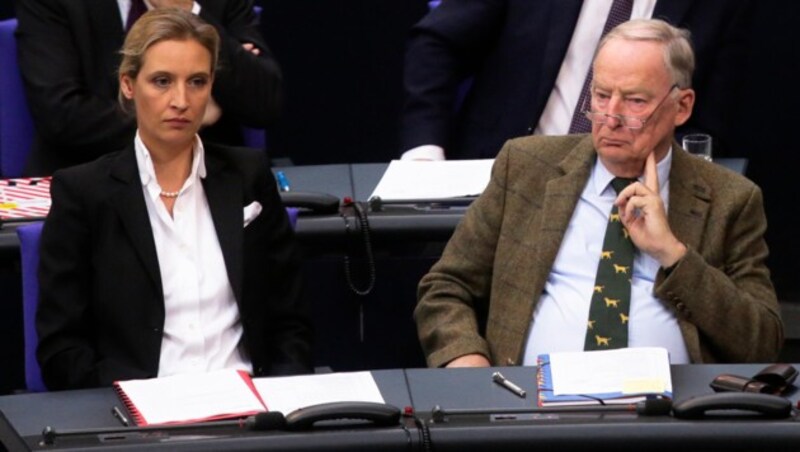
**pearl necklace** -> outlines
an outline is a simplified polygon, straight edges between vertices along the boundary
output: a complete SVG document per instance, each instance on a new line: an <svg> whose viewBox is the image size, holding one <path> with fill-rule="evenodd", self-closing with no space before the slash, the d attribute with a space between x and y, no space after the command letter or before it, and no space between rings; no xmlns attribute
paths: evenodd
<svg viewBox="0 0 800 452"><path fill-rule="evenodd" d="M180 191L174 191L170 192L161 190L160 195L161 197L170 198L176 198L180 195Z"/></svg>

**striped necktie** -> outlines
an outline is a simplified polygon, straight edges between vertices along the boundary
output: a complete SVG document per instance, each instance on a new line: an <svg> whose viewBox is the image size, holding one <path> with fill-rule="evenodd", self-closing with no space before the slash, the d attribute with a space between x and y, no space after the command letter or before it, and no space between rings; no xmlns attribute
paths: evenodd
<svg viewBox="0 0 800 452"><path fill-rule="evenodd" d="M594 73L591 64L584 82L577 104L574 109L573 116L569 129L569 134L586 133L591 132L591 123L582 110L585 102L589 95L589 91ZM633 4L633 0L614 0L604 27L602 33L603 36L616 26L630 19Z"/></svg>

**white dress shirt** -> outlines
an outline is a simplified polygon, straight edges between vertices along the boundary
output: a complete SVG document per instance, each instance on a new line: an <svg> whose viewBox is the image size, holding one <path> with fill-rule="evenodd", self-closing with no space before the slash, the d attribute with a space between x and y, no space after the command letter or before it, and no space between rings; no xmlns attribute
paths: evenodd
<svg viewBox="0 0 800 452"><path fill-rule="evenodd" d="M524 365L535 365L538 354L566 351L583 351L590 304L608 219L616 194L610 183L614 177L598 159L579 199L531 322L523 361ZM661 346L667 349L672 364L689 363L689 356L679 326L678 320L672 311L653 295L654 278L661 265L653 257L636 250L634 257L629 318L629 347ZM657 166L660 185L659 190L666 209L669 202L669 173L672 157L671 149Z"/></svg>
<svg viewBox="0 0 800 452"><path fill-rule="evenodd" d="M240 369L252 373L252 365L240 346L243 332L238 307L230 284L221 249L201 180L206 174L203 145L199 137L196 138L191 173L175 199L171 217L160 197L161 189L156 179L150 154L137 133L135 140L135 152L146 205L156 247L164 296L165 317L158 373L159 377L181 373L204 372L226 368Z"/></svg>

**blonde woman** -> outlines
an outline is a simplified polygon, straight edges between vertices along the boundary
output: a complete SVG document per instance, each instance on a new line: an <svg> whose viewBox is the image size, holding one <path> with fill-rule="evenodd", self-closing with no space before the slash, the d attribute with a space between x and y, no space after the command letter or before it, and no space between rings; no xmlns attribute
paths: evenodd
<svg viewBox="0 0 800 452"><path fill-rule="evenodd" d="M111 385L114 380L154 377L227 368L244 369L256 375L292 374L310 371L311 329L297 298L299 283L293 235L264 156L258 152L203 143L197 135L210 98L220 41L215 29L182 9L149 11L131 28L122 50L123 58L119 71L120 100L126 110L135 115L138 128L135 139L125 150L105 156L96 161L55 173L52 186L53 205L42 234L40 270L40 303L36 321L40 339L37 355L46 385L50 390Z"/></svg>

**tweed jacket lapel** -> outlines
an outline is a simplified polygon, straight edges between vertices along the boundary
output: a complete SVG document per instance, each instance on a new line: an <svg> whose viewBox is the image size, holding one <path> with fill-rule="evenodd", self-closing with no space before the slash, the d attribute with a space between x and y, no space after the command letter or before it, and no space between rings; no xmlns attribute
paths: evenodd
<svg viewBox="0 0 800 452"><path fill-rule="evenodd" d="M670 195L668 215L669 224L675 236L688 247L697 250L701 250L703 232L708 219L712 196L710 187L697 173L691 163L691 159L696 158L686 153L677 143L673 142L673 153L672 166L670 170ZM680 329L691 358L692 362L703 362L698 331L696 326L680 316L679 318ZM663 280L662 276L656 280Z"/></svg>
<svg viewBox="0 0 800 452"><path fill-rule="evenodd" d="M514 365L520 362L530 321L559 250L579 197L588 179L595 157L591 138L587 136L557 164L555 170L558 174L546 183L540 210L530 213L539 217L532 223L534 227L530 235L536 243L533 252L519 254L519 268L531 269L530 272L514 272L512 285L525 289L515 292L515 297L523 297L513 302L518 312L505 318L509 323L509 330L520 337L506 337L499 349L498 364L503 365Z"/></svg>
<svg viewBox="0 0 800 452"><path fill-rule="evenodd" d="M670 195L668 217L670 227L677 238L690 248L700 249L703 230L708 217L711 200L711 188L703 179L699 177L691 164L691 159L695 157L689 155L673 141L673 153L672 166L670 170Z"/></svg>
<svg viewBox="0 0 800 452"><path fill-rule="evenodd" d="M544 282L552 267L581 193L588 179L595 158L591 139L587 137L559 163L558 167L563 175L547 181L539 226L536 237L540 238L537 263L529 268L535 268L537 272L542 272L544 278L536 278L541 281L540 287L535 287L535 293L540 293L544 286Z"/></svg>
<svg viewBox="0 0 800 452"><path fill-rule="evenodd" d="M241 179L237 174L227 168L225 162L218 158L212 144L206 144L205 149L205 158L207 175L203 180L203 184L213 221L224 259L229 280L237 302L241 303L243 283L243 242L244 238L243 225L244 190Z"/></svg>
<svg viewBox="0 0 800 452"><path fill-rule="evenodd" d="M122 224L149 275L158 288L157 292L163 295L163 289L155 244L144 197L142 186L140 182L133 143L131 143L125 151L119 154L116 161L111 166L111 176L114 187L112 198L112 203L121 219Z"/></svg>

